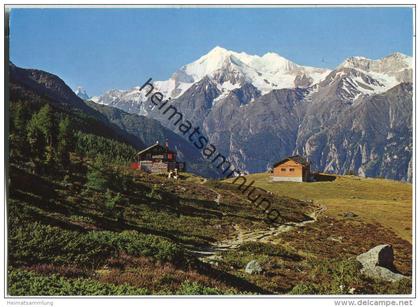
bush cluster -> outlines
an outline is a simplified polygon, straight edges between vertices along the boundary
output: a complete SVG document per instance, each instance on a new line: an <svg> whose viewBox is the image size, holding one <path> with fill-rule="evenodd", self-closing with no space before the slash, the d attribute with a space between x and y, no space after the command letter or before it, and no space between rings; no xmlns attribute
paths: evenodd
<svg viewBox="0 0 420 307"><path fill-rule="evenodd" d="M31 265L39 263L47 263L60 265L67 264L77 264L84 267L94 268L104 264L108 258L117 256L121 253L124 253L135 256L148 256L163 261L182 261L184 258L183 250L175 244L163 238L156 236L143 234L136 231L124 231L120 233L108 231L97 231L81 232L66 230L53 226L36 223L32 223L24 226L12 228L9 234L9 261L11 265Z"/></svg>
<svg viewBox="0 0 420 307"><path fill-rule="evenodd" d="M184 281L181 285L179 289L176 293L178 295L215 295L230 294L234 294L233 292L231 293L226 293L220 289L208 287L202 285L196 282Z"/></svg>
<svg viewBox="0 0 420 307"><path fill-rule="evenodd" d="M112 283L107 283L101 282L88 278L67 278L53 274L49 276L45 276L21 269L9 269L8 276L8 294L12 296L72 296L77 295L81 296L90 295L147 295L151 294L148 289L134 287L126 283L117 285ZM158 295L225 295L242 294L234 289L223 290L218 288L208 287L196 282L186 280L181 285L177 291L169 291L161 290Z"/></svg>
<svg viewBox="0 0 420 307"><path fill-rule="evenodd" d="M239 247L239 250L242 251L255 254L261 254L271 256L276 256L284 258L288 258L296 260L300 260L300 256L291 250L286 248L281 245L276 245L267 243L257 242L246 242Z"/></svg>
<svg viewBox="0 0 420 307"><path fill-rule="evenodd" d="M298 284L288 293L297 295L308 294L383 294L410 294L412 290L411 280L407 279L395 282L389 282L368 278L360 273L361 265L354 259L346 259L342 260L327 260L314 262L309 273L311 280Z"/></svg>
<svg viewBox="0 0 420 307"><path fill-rule="evenodd" d="M54 275L48 276L43 276L23 270L18 269L16 270L9 270L8 275L8 294L14 296L70 296L79 295L83 296L88 295L147 295L148 293L147 289L133 287L127 284L120 285L116 285L108 283L103 283L90 279L84 279L80 278L74 279L70 279Z"/></svg>

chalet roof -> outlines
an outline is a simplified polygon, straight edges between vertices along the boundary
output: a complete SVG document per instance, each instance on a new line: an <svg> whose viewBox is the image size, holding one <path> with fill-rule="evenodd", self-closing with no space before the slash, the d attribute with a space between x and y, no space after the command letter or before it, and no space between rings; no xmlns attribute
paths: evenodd
<svg viewBox="0 0 420 307"><path fill-rule="evenodd" d="M289 160L291 160L295 162L304 166L309 166L310 163L303 157L298 155L294 155L296 156L290 156L274 164L273 167L275 167Z"/></svg>
<svg viewBox="0 0 420 307"><path fill-rule="evenodd" d="M137 156L147 152L154 148L159 147L165 150L166 150L166 152L170 153L174 153L174 152L168 149L167 149L158 143L156 143L138 152L136 155Z"/></svg>

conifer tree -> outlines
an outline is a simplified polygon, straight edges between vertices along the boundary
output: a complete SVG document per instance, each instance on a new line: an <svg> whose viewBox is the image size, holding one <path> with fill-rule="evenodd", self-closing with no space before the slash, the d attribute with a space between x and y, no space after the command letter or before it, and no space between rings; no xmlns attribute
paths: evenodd
<svg viewBox="0 0 420 307"><path fill-rule="evenodd" d="M58 140L57 151L58 157L63 167L67 167L70 162L70 151L73 151L75 146L74 135L73 128L72 130L71 122L68 116L67 116L59 122L58 129Z"/></svg>
<svg viewBox="0 0 420 307"><path fill-rule="evenodd" d="M9 135L10 157L13 159L20 155L25 151L26 139L26 118L24 109L22 104L20 101L11 106L10 131Z"/></svg>
<svg viewBox="0 0 420 307"><path fill-rule="evenodd" d="M55 160L55 154L54 145L55 137L54 124L54 120L51 108L47 103L36 113L32 117L28 124L27 129L27 139L31 150L31 154L32 160L36 163L43 163L48 167L52 167Z"/></svg>
<svg viewBox="0 0 420 307"><path fill-rule="evenodd" d="M109 178L108 173L104 172L105 158L101 155L99 155L95 160L93 164L94 165L90 165L88 170L87 177L87 183L86 185L88 189L92 189L96 190L105 191L109 186Z"/></svg>

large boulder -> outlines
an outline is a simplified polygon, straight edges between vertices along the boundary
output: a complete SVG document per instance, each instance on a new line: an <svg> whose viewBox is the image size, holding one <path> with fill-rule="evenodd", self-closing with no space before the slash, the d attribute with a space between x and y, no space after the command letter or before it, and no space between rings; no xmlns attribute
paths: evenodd
<svg viewBox="0 0 420 307"><path fill-rule="evenodd" d="M260 264L255 260L252 260L247 264L245 268L245 272L249 274L258 274L262 272L262 268Z"/></svg>
<svg viewBox="0 0 420 307"><path fill-rule="evenodd" d="M370 277L377 278L384 280L394 282L403 279L407 277L397 272L394 265L394 254L392 246L388 244L379 245L362 254L361 254L355 258L363 265L362 273Z"/></svg>
<svg viewBox="0 0 420 307"><path fill-rule="evenodd" d="M395 265L393 264L394 258L394 254L392 246L388 244L379 245L371 249L365 253L359 255L356 259L364 266L379 266L387 268L393 270Z"/></svg>

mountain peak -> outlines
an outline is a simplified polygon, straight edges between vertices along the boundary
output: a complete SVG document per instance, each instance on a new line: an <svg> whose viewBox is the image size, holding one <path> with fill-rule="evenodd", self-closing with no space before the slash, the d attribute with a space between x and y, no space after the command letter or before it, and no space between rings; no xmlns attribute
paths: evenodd
<svg viewBox="0 0 420 307"><path fill-rule="evenodd" d="M85 100L90 98L86 91L82 86L78 86L75 92L76 95L81 98Z"/></svg>
<svg viewBox="0 0 420 307"><path fill-rule="evenodd" d="M395 52L385 57L386 58L401 58L406 59L404 58L409 58L409 56L404 54L400 52Z"/></svg>
<svg viewBox="0 0 420 307"><path fill-rule="evenodd" d="M202 56L199 60L199 61L205 59L219 59L223 58L223 59L235 53L236 52L231 51L219 46L217 46L212 49L206 54Z"/></svg>
<svg viewBox="0 0 420 307"><path fill-rule="evenodd" d="M259 57L257 56L251 55L244 52L238 52L231 50L229 50L219 46L217 46L211 50L206 54L196 61L197 62L198 62L203 59L209 59L221 61L226 61L226 59L240 60L241 61L247 64L250 61L254 58Z"/></svg>
<svg viewBox="0 0 420 307"><path fill-rule="evenodd" d="M269 58L277 59L281 59L288 60L278 54L274 52L268 52L266 53L262 56L262 58L271 59Z"/></svg>
<svg viewBox="0 0 420 307"><path fill-rule="evenodd" d="M223 53L230 52L230 51L220 46L215 46L214 48L209 51L209 53Z"/></svg>
<svg viewBox="0 0 420 307"><path fill-rule="evenodd" d="M410 67L411 57L399 52L395 52L391 54L380 59L375 60L360 56L353 56L346 59L344 61L339 67L360 68L360 66L378 66L382 65L386 63L389 66L391 62L399 66L403 65L404 66Z"/></svg>

